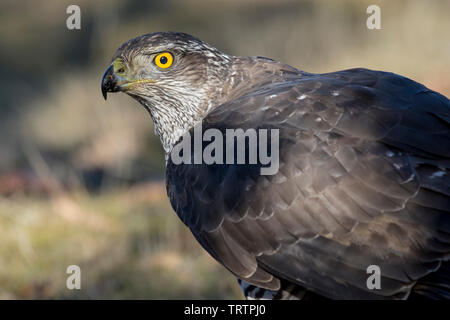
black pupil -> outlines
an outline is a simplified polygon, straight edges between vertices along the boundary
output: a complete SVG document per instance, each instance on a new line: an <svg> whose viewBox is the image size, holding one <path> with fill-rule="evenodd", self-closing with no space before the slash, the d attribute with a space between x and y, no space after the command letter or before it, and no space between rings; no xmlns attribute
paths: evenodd
<svg viewBox="0 0 450 320"><path fill-rule="evenodd" d="M162 64L166 64L168 61L167 57L164 56L160 58L160 63Z"/></svg>

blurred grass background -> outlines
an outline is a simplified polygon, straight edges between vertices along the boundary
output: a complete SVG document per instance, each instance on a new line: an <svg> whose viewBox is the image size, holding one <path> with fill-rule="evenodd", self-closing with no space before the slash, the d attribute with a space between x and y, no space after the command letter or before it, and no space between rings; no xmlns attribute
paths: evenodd
<svg viewBox="0 0 450 320"><path fill-rule="evenodd" d="M0 82L0 299L67 298L145 298L152 299L175 298L243 298L235 279L204 252L172 211L164 187L164 156L146 111L125 95L111 95L106 104L101 95L100 79L117 47L123 42L140 34L166 30L190 33L231 54L267 56L310 72L328 72L351 67L362 67L390 71L404 75L446 95L450 96L450 1L440 0L361 1L357 0L334 1L246 0L212 1L205 0L125 1L23 1L3 0L0 4L0 65L2 72ZM82 271L82 290L68 290L65 286L67 265L78 264ZM66 28L66 7L75 3L81 7L81 30L71 31ZM381 30L368 30L366 9L371 3L381 6Z"/></svg>

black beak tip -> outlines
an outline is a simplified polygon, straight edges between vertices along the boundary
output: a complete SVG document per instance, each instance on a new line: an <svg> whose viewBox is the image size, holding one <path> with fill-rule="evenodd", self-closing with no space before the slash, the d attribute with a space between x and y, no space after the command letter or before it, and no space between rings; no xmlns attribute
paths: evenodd
<svg viewBox="0 0 450 320"><path fill-rule="evenodd" d="M107 92L106 88L102 85L102 94L106 102L107 98Z"/></svg>

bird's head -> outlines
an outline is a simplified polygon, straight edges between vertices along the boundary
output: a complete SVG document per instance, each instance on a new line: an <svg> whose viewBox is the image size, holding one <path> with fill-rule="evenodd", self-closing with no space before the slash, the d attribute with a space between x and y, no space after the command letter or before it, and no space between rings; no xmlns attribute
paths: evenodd
<svg viewBox="0 0 450 320"><path fill-rule="evenodd" d="M155 124L156 130L162 140L167 139L172 140L178 137L162 137L171 132L185 131L203 116L213 104L218 91L222 87L221 82L226 76L232 59L206 43L190 35L172 32L159 32L151 34L146 34L130 40L121 45L112 58L112 62L104 74L101 85L102 93L106 100L108 92L124 92L139 101L150 113ZM174 141L162 141L164 145Z"/></svg>

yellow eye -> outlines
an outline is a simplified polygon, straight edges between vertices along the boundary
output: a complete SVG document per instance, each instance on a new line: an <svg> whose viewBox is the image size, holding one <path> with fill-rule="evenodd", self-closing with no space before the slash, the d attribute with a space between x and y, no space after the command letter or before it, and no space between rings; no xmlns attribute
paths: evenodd
<svg viewBox="0 0 450 320"><path fill-rule="evenodd" d="M162 52L164 53L160 53L155 57L154 61L157 66L164 69L170 67L173 63L173 57L171 53L167 52Z"/></svg>

